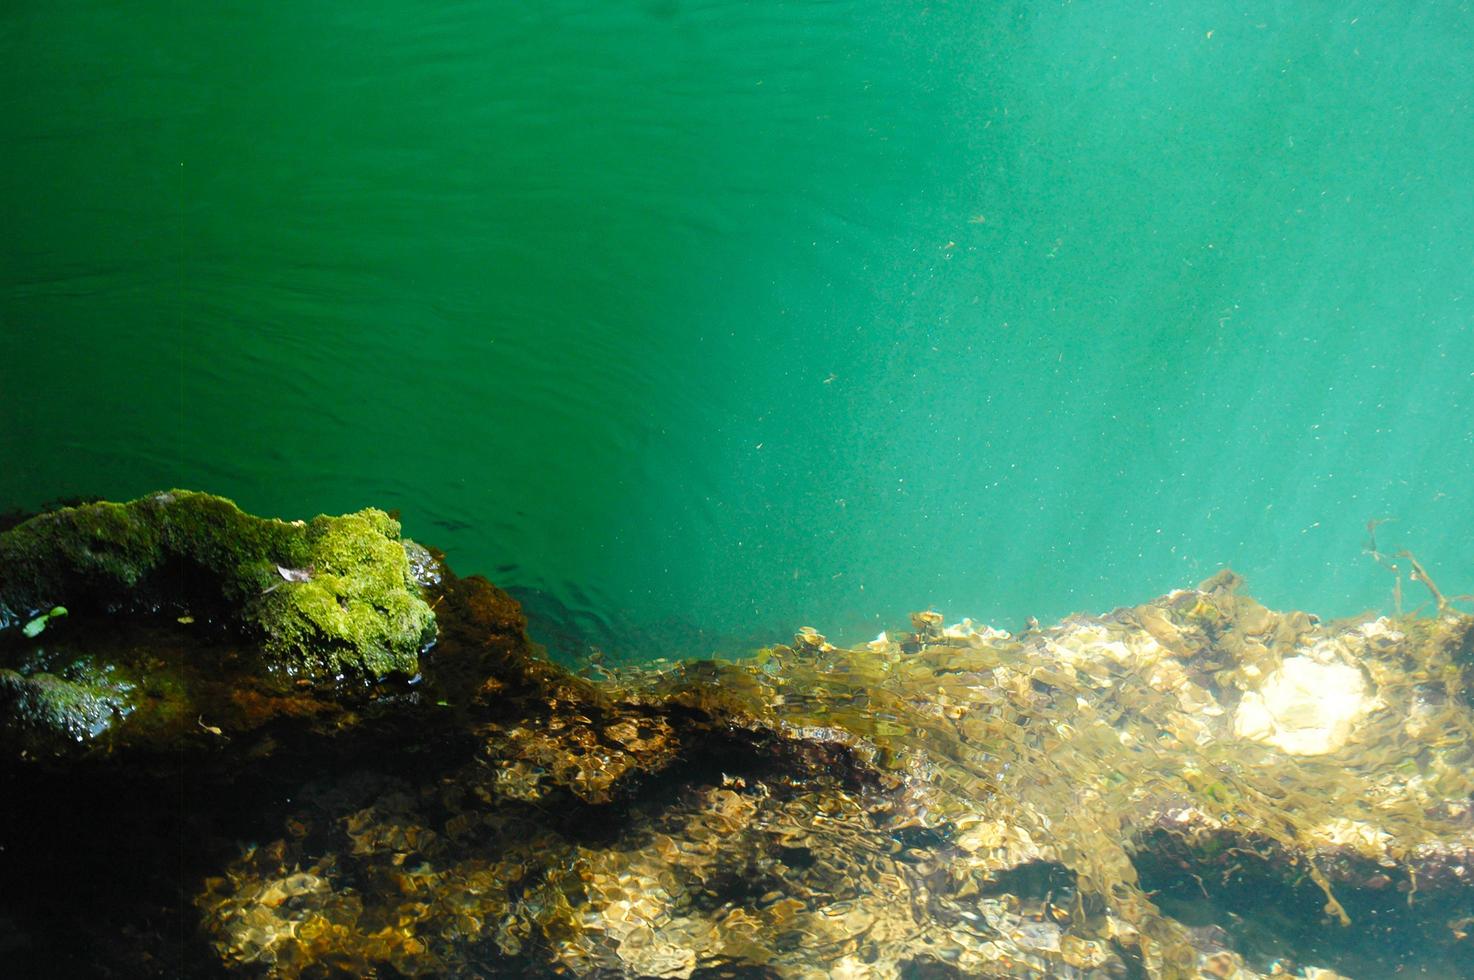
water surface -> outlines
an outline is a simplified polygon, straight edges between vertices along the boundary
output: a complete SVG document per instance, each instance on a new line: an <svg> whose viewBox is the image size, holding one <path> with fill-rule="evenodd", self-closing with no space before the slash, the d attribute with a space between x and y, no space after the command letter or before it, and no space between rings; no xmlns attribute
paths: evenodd
<svg viewBox="0 0 1474 980"><path fill-rule="evenodd" d="M249 511L297 517L373 504L401 509L409 532L528 597L545 636L571 648L594 641L644 658L684 647L737 648L809 623L853 639L929 604L1004 624L1139 601L1233 564L1269 604L1339 615L1388 602L1391 580L1360 553L1365 520L1396 515L1385 534L1417 551L1452 591L1474 590L1474 190L1474 25L1468 3L1434 2L1398 10L1314 3L1035 4L565 0L539 4L105 4L9 4L1 15L0 326L0 507L82 492L122 499L172 485L230 494Z"/></svg>

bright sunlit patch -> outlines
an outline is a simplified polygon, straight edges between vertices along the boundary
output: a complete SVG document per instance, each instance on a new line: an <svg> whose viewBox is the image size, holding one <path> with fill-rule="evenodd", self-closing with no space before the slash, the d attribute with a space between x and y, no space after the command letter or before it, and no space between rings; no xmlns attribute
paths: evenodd
<svg viewBox="0 0 1474 980"><path fill-rule="evenodd" d="M1359 670L1341 663L1322 664L1307 655L1288 658L1266 681L1259 691L1246 694L1237 710L1234 726L1235 734L1269 744L1293 755L1321 755L1336 751L1348 741L1356 722L1372 708L1364 677Z"/></svg>

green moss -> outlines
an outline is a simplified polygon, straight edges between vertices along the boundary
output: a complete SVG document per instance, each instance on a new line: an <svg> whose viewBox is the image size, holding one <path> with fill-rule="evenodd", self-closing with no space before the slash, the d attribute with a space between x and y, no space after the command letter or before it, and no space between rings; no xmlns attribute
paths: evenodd
<svg viewBox="0 0 1474 980"><path fill-rule="evenodd" d="M248 516L224 497L174 490L125 503L94 503L40 515L0 535L0 628L9 627L57 604L86 611L204 616L229 625L264 648L269 668L321 678L353 674L379 676L394 671L415 672L418 650L435 635L434 618L412 576L396 520L374 508L339 517L321 516L306 524Z"/></svg>
<svg viewBox="0 0 1474 980"><path fill-rule="evenodd" d="M306 582L287 582L259 596L254 605L256 618L264 625L264 641L268 652L292 667L312 673L323 671L340 672L344 663L374 677L395 670L413 671L419 649L434 636L434 616L421 598L398 534L399 524L382 511L368 510L336 518L318 517L305 529L305 564L311 576Z"/></svg>
<svg viewBox="0 0 1474 980"><path fill-rule="evenodd" d="M128 708L118 692L45 673L24 676L14 670L0 669L0 731L6 743L15 744L32 755L54 755L102 735Z"/></svg>

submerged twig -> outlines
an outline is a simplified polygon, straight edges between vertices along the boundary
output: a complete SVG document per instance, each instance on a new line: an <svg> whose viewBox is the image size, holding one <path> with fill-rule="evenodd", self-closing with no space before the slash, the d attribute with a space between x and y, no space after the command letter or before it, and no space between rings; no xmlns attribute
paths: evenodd
<svg viewBox="0 0 1474 980"><path fill-rule="evenodd" d="M1378 551L1375 538L1376 528L1381 524L1395 520L1395 518L1384 518L1380 519L1371 519L1367 521L1368 542L1364 549L1380 565L1394 574L1394 587L1393 591L1394 605L1394 614L1400 617L1403 613L1401 579L1401 569L1397 564Z"/></svg>
<svg viewBox="0 0 1474 980"><path fill-rule="evenodd" d="M1411 581L1420 583L1429 590L1436 606L1437 612L1441 615L1451 610L1455 602L1474 602L1474 595L1445 596L1422 565L1410 550L1403 548L1396 553L1396 557L1406 561L1410 569L1408 574ZM1394 574L1394 608L1397 615L1402 615L1401 566L1377 549L1375 537L1376 528L1381 524L1391 521L1396 518L1371 519L1367 522L1368 540L1365 550L1374 560Z"/></svg>
<svg viewBox="0 0 1474 980"><path fill-rule="evenodd" d="M1397 556L1406 559L1411 567L1410 580L1421 582L1432 594L1440 614L1448 609L1449 601L1438 588L1419 561L1418 561L1408 549L1401 549Z"/></svg>

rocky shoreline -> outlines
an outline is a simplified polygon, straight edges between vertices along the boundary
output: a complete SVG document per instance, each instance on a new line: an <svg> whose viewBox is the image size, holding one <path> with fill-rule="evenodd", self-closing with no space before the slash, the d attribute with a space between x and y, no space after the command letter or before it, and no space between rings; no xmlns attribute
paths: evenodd
<svg viewBox="0 0 1474 980"><path fill-rule="evenodd" d="M220 498L174 490L125 504L91 504L41 515L0 534L0 774L8 802L0 829L7 898L0 902L0 955L36 975L770 977L1377 977L1413 962L1428 976L1460 976L1474 926L1474 620L1458 613L1325 624L1304 613L1274 613L1244 596L1231 573L1140 606L1014 634L920 612L905 632L841 650L810 628L745 660L570 673L531 644L517 603L481 577L459 578L380 510L298 523L253 519Z"/></svg>

